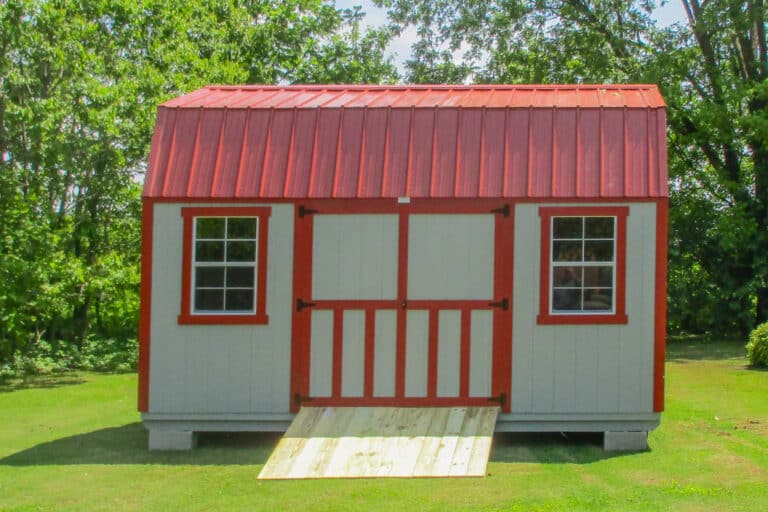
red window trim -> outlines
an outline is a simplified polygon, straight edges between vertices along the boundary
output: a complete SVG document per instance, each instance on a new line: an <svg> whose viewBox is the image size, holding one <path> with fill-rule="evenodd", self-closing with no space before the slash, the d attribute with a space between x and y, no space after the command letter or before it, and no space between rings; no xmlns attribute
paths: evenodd
<svg viewBox="0 0 768 512"><path fill-rule="evenodd" d="M271 207L188 207L180 209L183 219L183 249L182 272L181 311L178 317L178 324L189 324L216 325L229 324L233 325L242 324L268 324L268 317L266 307L267 252L268 240L268 220L271 215ZM193 222L195 217L239 217L258 217L259 221L256 296L256 311L252 314L220 314L216 313L192 314L191 309L191 282L192 266Z"/></svg>
<svg viewBox="0 0 768 512"><path fill-rule="evenodd" d="M541 221L540 297L537 323L541 325L581 325L604 324L628 324L628 318L626 312L626 230L629 208L625 206L577 206L567 207L540 207L539 214ZM615 312L608 314L559 314L550 312L550 250L551 218L558 216L614 216L617 220L616 247L616 267Z"/></svg>

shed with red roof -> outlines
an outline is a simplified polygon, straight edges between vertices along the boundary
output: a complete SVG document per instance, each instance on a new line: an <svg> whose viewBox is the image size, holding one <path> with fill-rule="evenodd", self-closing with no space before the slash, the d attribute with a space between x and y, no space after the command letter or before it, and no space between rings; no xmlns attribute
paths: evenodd
<svg viewBox="0 0 768 512"><path fill-rule="evenodd" d="M426 407L500 406L496 431L606 431L606 446L645 446L646 433L657 426L663 403L666 298L667 176L664 102L655 86L647 85L323 86L210 86L160 105L144 185L139 384L139 408L154 448L191 446L195 431L284 430L301 405Z"/></svg>

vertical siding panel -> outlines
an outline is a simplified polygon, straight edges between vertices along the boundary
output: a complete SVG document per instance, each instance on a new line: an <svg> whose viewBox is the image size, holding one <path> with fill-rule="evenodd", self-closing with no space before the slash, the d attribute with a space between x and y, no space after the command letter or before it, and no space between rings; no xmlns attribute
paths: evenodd
<svg viewBox="0 0 768 512"><path fill-rule="evenodd" d="M287 167L283 197L296 198L306 197L309 187L309 178L311 174L312 154L313 154L318 115L316 110L302 110L297 110L290 156Z"/></svg>
<svg viewBox="0 0 768 512"><path fill-rule="evenodd" d="M574 365L575 381L574 385L575 393L575 399L572 410L589 412L598 410L597 401L597 383L595 377L597 373L597 361L593 354L600 350L597 338L584 329L574 329L572 333L575 350L575 361Z"/></svg>
<svg viewBox="0 0 768 512"><path fill-rule="evenodd" d="M619 389L621 361L620 347L622 340L623 330L613 329L609 331L611 335L610 342L605 343L601 335L601 339L596 356L598 361L597 388L598 412L609 412L614 413L619 411Z"/></svg>
<svg viewBox="0 0 768 512"><path fill-rule="evenodd" d="M552 128L554 121L553 110L534 110L531 121L532 127L531 154L529 155L530 165L527 190L530 197L548 197L551 191L553 143L552 134Z"/></svg>
<svg viewBox="0 0 768 512"><path fill-rule="evenodd" d="M245 130L244 145L238 168L238 172L235 187L236 195L240 197L253 197L258 195L266 156L267 142L270 137L272 118L272 111L254 110L249 112Z"/></svg>
<svg viewBox="0 0 768 512"><path fill-rule="evenodd" d="M336 169L336 175L334 181L333 197L340 197L349 198L356 197L359 171L361 144L361 137L365 116L365 109L355 108L346 109L342 117L341 138L339 142Z"/></svg>
<svg viewBox="0 0 768 512"><path fill-rule="evenodd" d="M492 341L492 312L479 310L471 313L470 341L470 373L469 396L474 397L486 397L491 395Z"/></svg>
<svg viewBox="0 0 768 512"><path fill-rule="evenodd" d="M480 170L479 197L502 197L504 190L504 167L506 111L499 109L487 109L485 113L482 128L482 144L481 148L482 154L481 158L482 166Z"/></svg>
<svg viewBox="0 0 768 512"><path fill-rule="evenodd" d="M505 170L504 197L523 197L527 195L529 165L529 155L531 132L531 109L508 109L506 118L505 163Z"/></svg>
<svg viewBox="0 0 768 512"><path fill-rule="evenodd" d="M458 127L463 114L458 109L436 109L436 122L434 130L435 135L434 146L434 160L432 165L431 180L429 197L452 197L454 193L456 172L456 160Z"/></svg>
<svg viewBox="0 0 768 512"><path fill-rule="evenodd" d="M569 333L568 335L556 336L553 341L553 355L552 359L554 383L552 411L567 411L574 410L577 399L576 378L576 368L577 360L576 353L578 349L574 336Z"/></svg>
<svg viewBox="0 0 768 512"><path fill-rule="evenodd" d="M602 197L622 197L624 193L625 158L624 153L624 115L622 110L603 109L602 113L603 149L604 155L602 173Z"/></svg>
<svg viewBox="0 0 768 512"><path fill-rule="evenodd" d="M397 109L393 108L390 112L388 131L388 144L385 159L384 174L382 180L382 192L385 197L398 197L406 195L407 179L407 171L410 164L409 143L413 127L411 123L412 110L408 109Z"/></svg>
<svg viewBox="0 0 768 512"><path fill-rule="evenodd" d="M343 332L342 370L342 397L362 397L364 390L365 319L364 311L360 310L344 311Z"/></svg>
<svg viewBox="0 0 768 512"><path fill-rule="evenodd" d="M555 357L556 349L555 344L559 337L552 335L553 328L540 328L534 330L532 352L533 372L531 385L532 389L532 411L544 413L555 412L555 384L556 374Z"/></svg>
<svg viewBox="0 0 768 512"><path fill-rule="evenodd" d="M395 392L395 359L396 325L396 315L395 311L387 310L376 311L375 322L375 360L374 365L374 396L379 397L393 397Z"/></svg>
<svg viewBox="0 0 768 512"><path fill-rule="evenodd" d="M459 143L455 185L454 193L456 197L478 197L483 169L480 168L481 164L486 164L485 160L487 156L481 146L482 137L486 134L483 129L483 111L478 109L463 109L461 129L458 140ZM501 190L500 186L497 190L497 195Z"/></svg>
<svg viewBox="0 0 768 512"><path fill-rule="evenodd" d="M310 395L316 397L327 397L331 395L332 382L333 330L333 311L311 311L312 318L311 323L310 364Z"/></svg>
<svg viewBox="0 0 768 512"><path fill-rule="evenodd" d="M561 109L557 109L554 123L557 143L553 149L555 156L555 166L553 170L553 187L552 191L554 197L575 197L577 192L576 181L578 175L576 166L577 162L576 139L576 109Z"/></svg>
<svg viewBox="0 0 768 512"><path fill-rule="evenodd" d="M428 366L427 362L428 346L428 312L421 310L412 310L406 312L406 351L405 374L405 397L425 397L427 393L427 374Z"/></svg>
<svg viewBox="0 0 768 512"><path fill-rule="evenodd" d="M429 197L430 189L430 176L432 172L432 160L435 125L435 109L420 109L414 111L411 130L411 142L406 189L405 195L415 197Z"/></svg>
<svg viewBox="0 0 768 512"><path fill-rule="evenodd" d="M387 109L370 109L367 113L364 131L363 150L360 164L361 166L357 196L363 198L381 198L384 161L385 143L387 124Z"/></svg>
<svg viewBox="0 0 768 512"><path fill-rule="evenodd" d="M438 327L437 385L437 397L455 397L459 395L460 355L460 311L446 310L439 312Z"/></svg>
<svg viewBox="0 0 768 512"><path fill-rule="evenodd" d="M341 111L337 109L324 109L320 111L317 126L318 132L316 136L315 149L312 165L312 173L310 177L308 197L330 197L333 189L334 171L336 163L336 152L338 135L341 119Z"/></svg>
<svg viewBox="0 0 768 512"><path fill-rule="evenodd" d="M275 110L273 116L270 135L267 145L263 172L259 189L259 196L280 198L284 190L286 171L290 148L292 142L295 119L295 110Z"/></svg>
<svg viewBox="0 0 768 512"><path fill-rule="evenodd" d="M223 127L217 167L211 187L210 193L212 197L233 197L236 193L236 185L239 165L242 152L248 111L237 109L235 110L228 110Z"/></svg>

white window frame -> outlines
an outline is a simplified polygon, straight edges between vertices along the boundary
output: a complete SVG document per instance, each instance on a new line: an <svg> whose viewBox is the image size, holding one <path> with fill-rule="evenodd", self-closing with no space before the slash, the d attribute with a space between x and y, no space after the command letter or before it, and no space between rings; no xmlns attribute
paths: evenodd
<svg viewBox="0 0 768 512"><path fill-rule="evenodd" d="M192 244L192 258L190 282L190 314L195 316L200 315L215 315L219 316L232 315L252 315L258 311L258 300L259 260L259 241L261 224L259 216L249 216L251 215L234 216L200 215L193 218ZM256 232L254 238L247 238L227 239L227 231L229 219L243 219L241 218L253 219L256 223ZM203 290L221 290L223 294L223 310L198 310L195 306L196 293L198 289ZM198 287L196 281L197 269L206 267L223 267L225 274L223 287ZM254 261L227 262L227 241L250 242L254 243ZM254 276L253 285L249 287L227 287L226 278L226 271L228 267L252 268ZM227 290L251 290L253 294L253 307L249 309L227 310L226 305ZM223 238L197 238L197 224L199 219L221 219L225 221ZM223 242L224 246L223 261L197 261L197 242Z"/></svg>
<svg viewBox="0 0 768 512"><path fill-rule="evenodd" d="M550 217L549 284L549 315L568 315L572 316L587 315L616 315L617 271L618 219L615 215L554 215ZM582 279L579 287L569 287L555 286L555 269L559 267L608 267L612 268L611 297L611 309L584 310L584 289L608 289L608 287L593 286L585 287L582 272ZM581 309L561 310L554 308L554 293L556 289L576 289L581 290ZM582 238L555 238L554 227L555 219L562 218L580 218L582 223ZM586 241L611 241L613 250L611 261L584 261ZM555 261L555 254L554 247L555 241L581 241L582 261ZM586 220L591 218L611 218L613 222L613 238L586 238Z"/></svg>

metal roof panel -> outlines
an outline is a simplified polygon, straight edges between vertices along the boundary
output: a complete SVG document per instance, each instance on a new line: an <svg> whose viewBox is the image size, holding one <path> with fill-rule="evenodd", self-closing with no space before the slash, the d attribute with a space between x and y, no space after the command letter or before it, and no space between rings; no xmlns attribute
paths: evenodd
<svg viewBox="0 0 768 512"><path fill-rule="evenodd" d="M444 85L372 86L322 85L318 86L209 86L160 105L148 163L144 194L148 197L189 198L369 198L396 197L625 198L666 197L667 180L664 102L655 85L522 85L450 86Z"/></svg>

